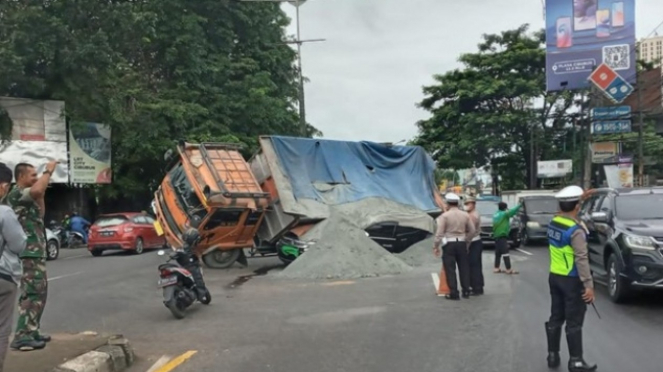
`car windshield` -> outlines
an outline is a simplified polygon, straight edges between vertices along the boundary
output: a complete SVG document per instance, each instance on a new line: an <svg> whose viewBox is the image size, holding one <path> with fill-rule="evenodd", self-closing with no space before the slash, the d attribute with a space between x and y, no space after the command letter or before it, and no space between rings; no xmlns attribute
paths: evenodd
<svg viewBox="0 0 663 372"><path fill-rule="evenodd" d="M119 225L129 220L126 217L122 216L103 216L105 217L101 217L93 224L99 227L110 227Z"/></svg>
<svg viewBox="0 0 663 372"><path fill-rule="evenodd" d="M556 199L552 198L547 198L543 199L527 199L524 201L526 210L528 214L554 214L558 212L558 203Z"/></svg>
<svg viewBox="0 0 663 372"><path fill-rule="evenodd" d="M498 206L496 202L488 201L477 201L476 204L476 209L479 214L483 216L492 216L498 210Z"/></svg>
<svg viewBox="0 0 663 372"><path fill-rule="evenodd" d="M663 219L663 194L641 194L639 195L622 195L617 197L615 201L616 215L620 220L642 220Z"/></svg>
<svg viewBox="0 0 663 372"><path fill-rule="evenodd" d="M181 205L190 217L197 214L201 219L206 215L206 210L202 207L202 203L198 197L187 177L181 162L169 172L169 178L171 185L174 190L180 205Z"/></svg>

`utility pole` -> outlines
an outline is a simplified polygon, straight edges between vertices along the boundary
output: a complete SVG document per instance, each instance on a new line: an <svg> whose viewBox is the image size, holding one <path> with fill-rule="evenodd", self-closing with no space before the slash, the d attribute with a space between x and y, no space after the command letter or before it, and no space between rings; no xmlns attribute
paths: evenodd
<svg viewBox="0 0 663 372"><path fill-rule="evenodd" d="M284 41L285 44L297 44L298 68L298 82L299 87L298 91L300 132L303 137L308 137L306 117L305 100L302 60L301 45L308 42L319 42L327 40L325 39L315 39L303 40L301 39L300 18L300 6L304 4L307 0L240 0L246 2L280 2L278 3L286 2L296 7L296 40L292 41Z"/></svg>
<svg viewBox="0 0 663 372"><path fill-rule="evenodd" d="M641 77L642 77L637 66L636 67L637 97L638 103L638 120L639 124L638 135L638 183L640 187L644 186L644 159L643 138L644 126L642 96L642 89L644 84L642 84Z"/></svg>
<svg viewBox="0 0 663 372"><path fill-rule="evenodd" d="M591 187L592 163L592 138L591 129L592 125L591 120L591 110L594 106L594 101L595 91L594 87L590 87L588 94L587 107L585 113L585 122L587 126L586 129L582 128L581 130L585 130L585 137L587 140L583 147L584 159L583 166L582 185L585 190Z"/></svg>

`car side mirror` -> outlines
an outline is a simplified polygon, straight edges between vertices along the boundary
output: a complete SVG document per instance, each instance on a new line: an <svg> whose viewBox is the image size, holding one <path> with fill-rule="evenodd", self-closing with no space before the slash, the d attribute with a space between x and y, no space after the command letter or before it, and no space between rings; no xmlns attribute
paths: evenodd
<svg viewBox="0 0 663 372"><path fill-rule="evenodd" d="M591 219L595 222L604 223L608 222L608 214L605 212L599 211L601 212L593 212L591 215Z"/></svg>

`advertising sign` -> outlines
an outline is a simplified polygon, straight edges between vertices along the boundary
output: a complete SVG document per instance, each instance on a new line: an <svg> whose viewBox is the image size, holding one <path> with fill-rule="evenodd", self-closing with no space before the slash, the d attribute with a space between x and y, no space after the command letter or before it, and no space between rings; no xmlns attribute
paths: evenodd
<svg viewBox="0 0 663 372"><path fill-rule="evenodd" d="M567 175L572 173L572 160L556 160L552 161L537 161L537 178L555 178L564 177Z"/></svg>
<svg viewBox="0 0 663 372"><path fill-rule="evenodd" d="M605 160L618 155L619 153L619 148L618 143L614 142L595 142L591 144L592 162L595 163L603 163Z"/></svg>
<svg viewBox="0 0 663 372"><path fill-rule="evenodd" d="M109 127L102 124L92 123L87 123L81 128L69 131L70 143L70 157L71 183L86 184L107 184L111 183L111 132Z"/></svg>
<svg viewBox="0 0 663 372"><path fill-rule="evenodd" d="M623 164L609 165L605 165L604 168L607 183L609 188L632 188L634 184L634 180L633 163L625 163Z"/></svg>
<svg viewBox="0 0 663 372"><path fill-rule="evenodd" d="M635 79L635 0L546 0L546 70L547 90L552 91L580 89L588 87L588 77L596 67L604 63L616 71L625 81L633 83ZM617 93L622 89L617 87Z"/></svg>
<svg viewBox="0 0 663 372"><path fill-rule="evenodd" d="M592 120L596 121L609 120L616 120L631 119L631 106L609 106L607 107L599 107L591 109L591 116Z"/></svg>
<svg viewBox="0 0 663 372"><path fill-rule="evenodd" d="M47 163L51 160L55 160L59 162L51 178L51 183L69 183L69 177L67 163L67 142L65 116L65 102L61 101L28 99L7 97L0 97L0 114L7 116L12 123L10 140L0 144L0 161L6 164L10 169L14 169L15 165L19 163L27 163L35 166L39 175L43 172Z"/></svg>

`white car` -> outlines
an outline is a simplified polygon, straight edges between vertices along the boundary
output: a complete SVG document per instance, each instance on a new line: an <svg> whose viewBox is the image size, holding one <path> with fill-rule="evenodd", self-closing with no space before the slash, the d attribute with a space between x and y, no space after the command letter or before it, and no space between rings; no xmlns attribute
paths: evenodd
<svg viewBox="0 0 663 372"><path fill-rule="evenodd" d="M57 259L59 255L60 245L60 241L58 236L53 233L54 232L47 228L46 227L47 253L47 260L53 260Z"/></svg>

